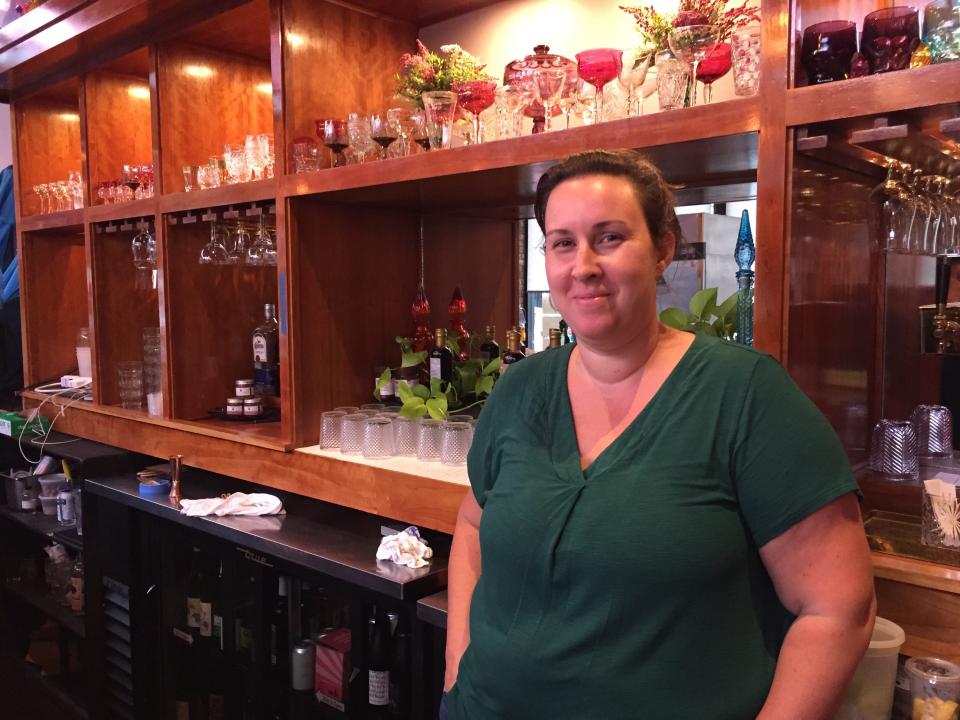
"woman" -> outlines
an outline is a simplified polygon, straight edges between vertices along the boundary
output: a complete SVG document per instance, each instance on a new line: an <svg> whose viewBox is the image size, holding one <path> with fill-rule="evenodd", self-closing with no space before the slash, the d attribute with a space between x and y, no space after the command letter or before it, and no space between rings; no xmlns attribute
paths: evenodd
<svg viewBox="0 0 960 720"><path fill-rule="evenodd" d="M535 214L545 234L546 266L552 301L577 334L577 344L537 355L512 367L501 377L478 423L468 465L472 488L459 512L450 563L445 710L450 720L634 718L812 720L829 718L868 643L874 619L872 572L853 481L843 449L824 418L769 356L744 347L667 328L656 320L656 282L671 260L679 230L670 192L655 168L632 153L596 152L574 155L547 171L538 184Z"/></svg>

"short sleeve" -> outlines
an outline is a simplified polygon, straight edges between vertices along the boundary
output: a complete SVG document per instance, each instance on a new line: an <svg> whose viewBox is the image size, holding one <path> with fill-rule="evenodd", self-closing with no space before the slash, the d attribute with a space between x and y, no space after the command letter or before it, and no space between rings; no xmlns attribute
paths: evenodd
<svg viewBox="0 0 960 720"><path fill-rule="evenodd" d="M797 386L782 367L771 356L761 355L750 377L734 438L732 464L737 496L743 516L757 546L761 547L800 521L842 495L858 491L845 451L826 418Z"/></svg>
<svg viewBox="0 0 960 720"><path fill-rule="evenodd" d="M509 389L521 369L517 366L501 376L497 381L481 412L474 429L474 435L467 460L468 477L478 505L482 508L499 472L499 447L498 436L510 419L513 394Z"/></svg>

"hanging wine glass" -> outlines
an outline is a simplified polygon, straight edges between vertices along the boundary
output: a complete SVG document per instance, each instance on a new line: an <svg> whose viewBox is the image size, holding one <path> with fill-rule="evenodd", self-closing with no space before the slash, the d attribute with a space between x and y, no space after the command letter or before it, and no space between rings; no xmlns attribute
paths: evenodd
<svg viewBox="0 0 960 720"><path fill-rule="evenodd" d="M690 25L675 28L669 32L668 41L671 50L677 58L692 66L691 76L695 79L700 64L717 42L719 35L717 28L711 25ZM691 105L696 105L696 92L694 91L691 97Z"/></svg>
<svg viewBox="0 0 960 720"><path fill-rule="evenodd" d="M905 189L899 181L900 168L896 162L890 161L887 165L887 178L871 191L870 198L874 208L872 229L878 250L894 252L907 252L909 248L909 222L913 210Z"/></svg>
<svg viewBox="0 0 960 720"><path fill-rule="evenodd" d="M219 225L215 222L210 222L211 234L210 239L201 250L199 261L202 264L225 265L231 264L230 256L225 245L226 241L226 231Z"/></svg>
<svg viewBox="0 0 960 720"><path fill-rule="evenodd" d="M156 268L156 245L154 237L152 233L150 233L146 224L141 224L139 231L133 238L131 242L131 247L133 258L134 267L139 270L151 270Z"/></svg>

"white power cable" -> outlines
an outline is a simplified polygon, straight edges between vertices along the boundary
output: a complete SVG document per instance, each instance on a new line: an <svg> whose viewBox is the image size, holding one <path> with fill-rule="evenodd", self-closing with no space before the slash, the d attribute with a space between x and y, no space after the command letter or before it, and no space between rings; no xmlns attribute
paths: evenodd
<svg viewBox="0 0 960 720"><path fill-rule="evenodd" d="M26 456L22 444L23 436L27 426L39 416L40 411L45 404L64 394L75 393L92 383L88 382L81 386L70 388L63 388L56 392L47 389L58 383L49 383L34 389L39 392L47 393L47 395L35 409L27 417L21 429L18 439L18 448L23 459L30 465L37 465L43 457L43 450L48 443L49 436L58 417L62 416L68 408L84 397L85 393L81 393L70 402L65 405L59 406L60 410L51 421L40 444L41 456L36 462ZM30 440L31 444L36 445L35 440Z"/></svg>

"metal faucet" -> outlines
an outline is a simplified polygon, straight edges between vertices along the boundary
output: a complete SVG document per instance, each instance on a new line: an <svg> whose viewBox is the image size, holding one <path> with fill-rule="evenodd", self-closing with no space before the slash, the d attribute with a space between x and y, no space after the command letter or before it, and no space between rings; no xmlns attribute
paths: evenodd
<svg viewBox="0 0 960 720"><path fill-rule="evenodd" d="M933 336L936 342L936 354L956 353L960 352L960 313L951 308L948 313L947 300L953 265L960 259L960 255L937 255L935 287L936 299L935 313L933 319Z"/></svg>
<svg viewBox="0 0 960 720"><path fill-rule="evenodd" d="M170 457L171 475L171 485L169 497L175 506L179 509L181 496L180 491L183 455L175 455Z"/></svg>

